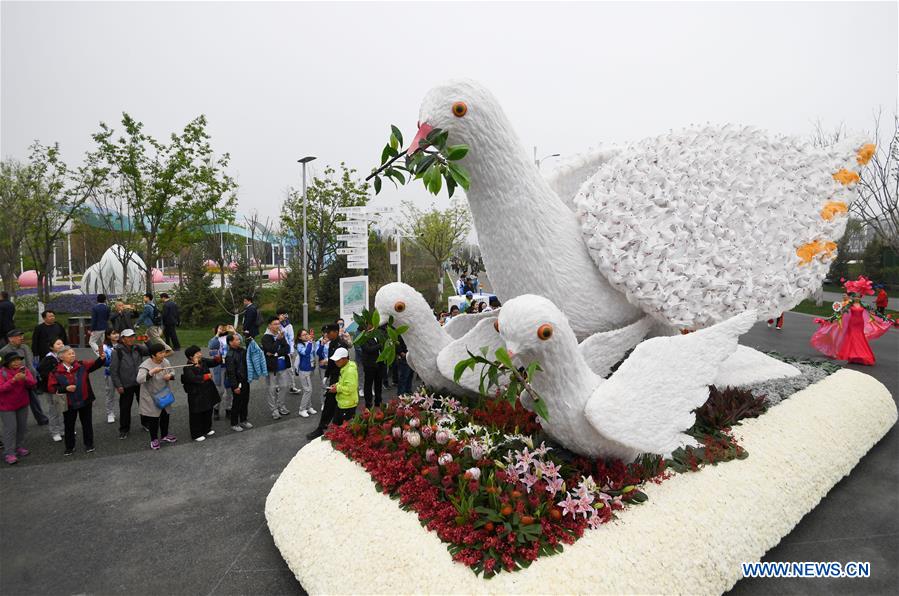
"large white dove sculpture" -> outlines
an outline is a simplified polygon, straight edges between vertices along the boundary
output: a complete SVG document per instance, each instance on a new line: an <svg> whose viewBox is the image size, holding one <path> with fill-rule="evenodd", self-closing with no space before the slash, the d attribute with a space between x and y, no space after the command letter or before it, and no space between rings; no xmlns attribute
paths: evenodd
<svg viewBox="0 0 899 596"><path fill-rule="evenodd" d="M789 310L820 285L835 254L837 241L843 235L859 169L874 151L857 138L823 149L795 139L770 135L749 127L705 126L651 138L618 150L604 150L576 159L549 180L543 178L524 149L497 100L483 86L467 79L439 85L427 93L420 108L419 130L408 151L414 153L433 128L447 130L449 144L466 144L471 149L461 163L471 174L467 196L492 289L504 301L526 293L543 294L564 311L578 339L636 322L644 313L669 326L688 330L705 327L752 308L761 319Z"/></svg>
<svg viewBox="0 0 899 596"><path fill-rule="evenodd" d="M643 452L669 456L676 448L696 443L686 432L695 422L694 410L707 401L709 390L721 364L737 348L737 338L754 324L756 312L748 310L726 321L690 334L651 338L641 343L607 380L592 372L577 350L577 339L565 315L548 299L534 295L524 295L504 303L498 318L499 333L515 364L525 366L536 360L543 371L535 373L530 383L546 405L549 420L541 420L542 429L556 441L574 452L593 457L616 457L629 462Z"/></svg>

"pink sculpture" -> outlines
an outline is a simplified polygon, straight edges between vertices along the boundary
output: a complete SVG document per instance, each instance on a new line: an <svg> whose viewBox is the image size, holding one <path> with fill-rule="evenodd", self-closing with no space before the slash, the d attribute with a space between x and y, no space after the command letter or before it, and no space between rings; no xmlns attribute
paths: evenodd
<svg viewBox="0 0 899 596"><path fill-rule="evenodd" d="M287 272L288 272L285 267L272 269L267 273L268 280L272 282L276 282L281 281L286 278Z"/></svg>
<svg viewBox="0 0 899 596"><path fill-rule="evenodd" d="M165 281L165 277L162 271L156 268L152 268L152 278L154 283L160 283Z"/></svg>
<svg viewBox="0 0 899 596"><path fill-rule="evenodd" d="M37 274L35 270L27 270L22 273L18 278L18 284L20 288L36 288L38 284L38 278Z"/></svg>

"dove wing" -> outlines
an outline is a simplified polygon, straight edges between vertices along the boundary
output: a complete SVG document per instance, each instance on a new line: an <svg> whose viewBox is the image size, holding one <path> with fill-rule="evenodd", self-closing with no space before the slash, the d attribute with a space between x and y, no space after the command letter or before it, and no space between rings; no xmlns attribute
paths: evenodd
<svg viewBox="0 0 899 596"><path fill-rule="evenodd" d="M445 332L455 339L461 338L478 324L481 320L497 318L499 312L498 308L493 310L480 313L475 313L458 315L447 322L443 328Z"/></svg>
<svg viewBox="0 0 899 596"><path fill-rule="evenodd" d="M578 346L581 355L594 373L602 377L606 377L613 366L624 358L627 351L632 349L645 337L654 322L650 317L646 316L636 322L625 327L607 332L599 332L585 339Z"/></svg>
<svg viewBox="0 0 899 596"><path fill-rule="evenodd" d="M756 312L747 311L712 327L684 335L652 338L641 343L611 377L596 388L585 408L585 415L592 426L604 436L642 452L668 456L677 448L694 442L683 432L692 426L695 420L694 410L704 404L721 363L736 350L739 335L749 330L755 321Z"/></svg>
<svg viewBox="0 0 899 596"><path fill-rule="evenodd" d="M608 161L617 154L618 148L600 148L571 156L562 160L554 170L544 177L549 186L568 207L574 210L574 199L583 183L596 173L600 166Z"/></svg>
<svg viewBox="0 0 899 596"><path fill-rule="evenodd" d="M457 363L470 357L468 351L474 354L480 354L482 348L487 347L487 356L492 359L497 349L505 344L496 330L492 319L482 319L465 335L453 341L441 350L437 357L437 364L440 374L453 383L454 370ZM457 384L473 394L479 394L481 367L477 367L473 370L467 368Z"/></svg>
<svg viewBox="0 0 899 596"><path fill-rule="evenodd" d="M583 236L595 263L606 278L634 304L658 320L680 328L696 329L710 326L744 310L755 309L761 318L769 318L793 307L820 286L836 253L836 243L845 232L849 207L856 196L855 183L864 139L857 137L827 148L818 148L798 139L770 135L755 128L728 126L694 128L648 139L625 148L603 165L580 189L574 201Z"/></svg>

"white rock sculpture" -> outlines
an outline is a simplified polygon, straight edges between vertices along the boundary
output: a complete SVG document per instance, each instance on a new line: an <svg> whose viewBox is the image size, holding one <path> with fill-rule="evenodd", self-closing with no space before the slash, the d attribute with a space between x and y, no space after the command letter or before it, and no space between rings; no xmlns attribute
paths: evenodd
<svg viewBox="0 0 899 596"><path fill-rule="evenodd" d="M629 461L641 453L654 453L666 456L679 447L696 443L685 432L695 421L694 410L705 402L720 365L737 348L737 338L754 324L756 313L750 310L709 328L685 335L652 338L642 342L607 380L592 372L577 349L577 339L566 317L552 302L540 296L523 295L505 303L498 318L499 332L515 363L523 367L537 360L543 370L531 379L532 386L546 403L549 419L540 423L544 431L569 450L593 457L616 457Z"/></svg>
<svg viewBox="0 0 899 596"><path fill-rule="evenodd" d="M90 266L84 273L81 284L82 292L89 294L104 293L108 294L141 293L145 291L145 276L146 266L139 255L132 253L127 262L127 281L124 274L123 261L124 249L119 245L112 245L103 255L100 261Z"/></svg>
<svg viewBox="0 0 899 596"><path fill-rule="evenodd" d="M502 301L527 293L543 294L565 312L578 339L636 322L645 312L666 325L692 329L710 325L752 308L762 319L792 308L822 281L845 227L863 141L856 138L831 148L816 148L796 139L771 136L755 129L731 126L694 128L649 139L617 151L603 150L575 160L548 181L540 175L495 98L482 86L466 79L436 86L425 96L419 113L420 130L409 151L434 127L449 131L449 144L467 144L471 149L461 163L470 173L471 183L467 195L491 285ZM574 201L566 194L579 187Z"/></svg>

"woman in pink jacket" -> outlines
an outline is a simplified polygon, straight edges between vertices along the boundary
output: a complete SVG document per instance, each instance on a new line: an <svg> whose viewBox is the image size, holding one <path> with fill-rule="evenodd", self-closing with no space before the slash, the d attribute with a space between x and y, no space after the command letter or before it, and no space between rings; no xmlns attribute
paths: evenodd
<svg viewBox="0 0 899 596"><path fill-rule="evenodd" d="M4 359L3 365L0 369L0 420L2 420L3 432L4 459L7 464L16 464L19 458L28 455L29 451L23 446L26 432L29 401L29 390L36 386L36 381L30 371L24 366L24 362L21 356L15 353L8 353Z"/></svg>

